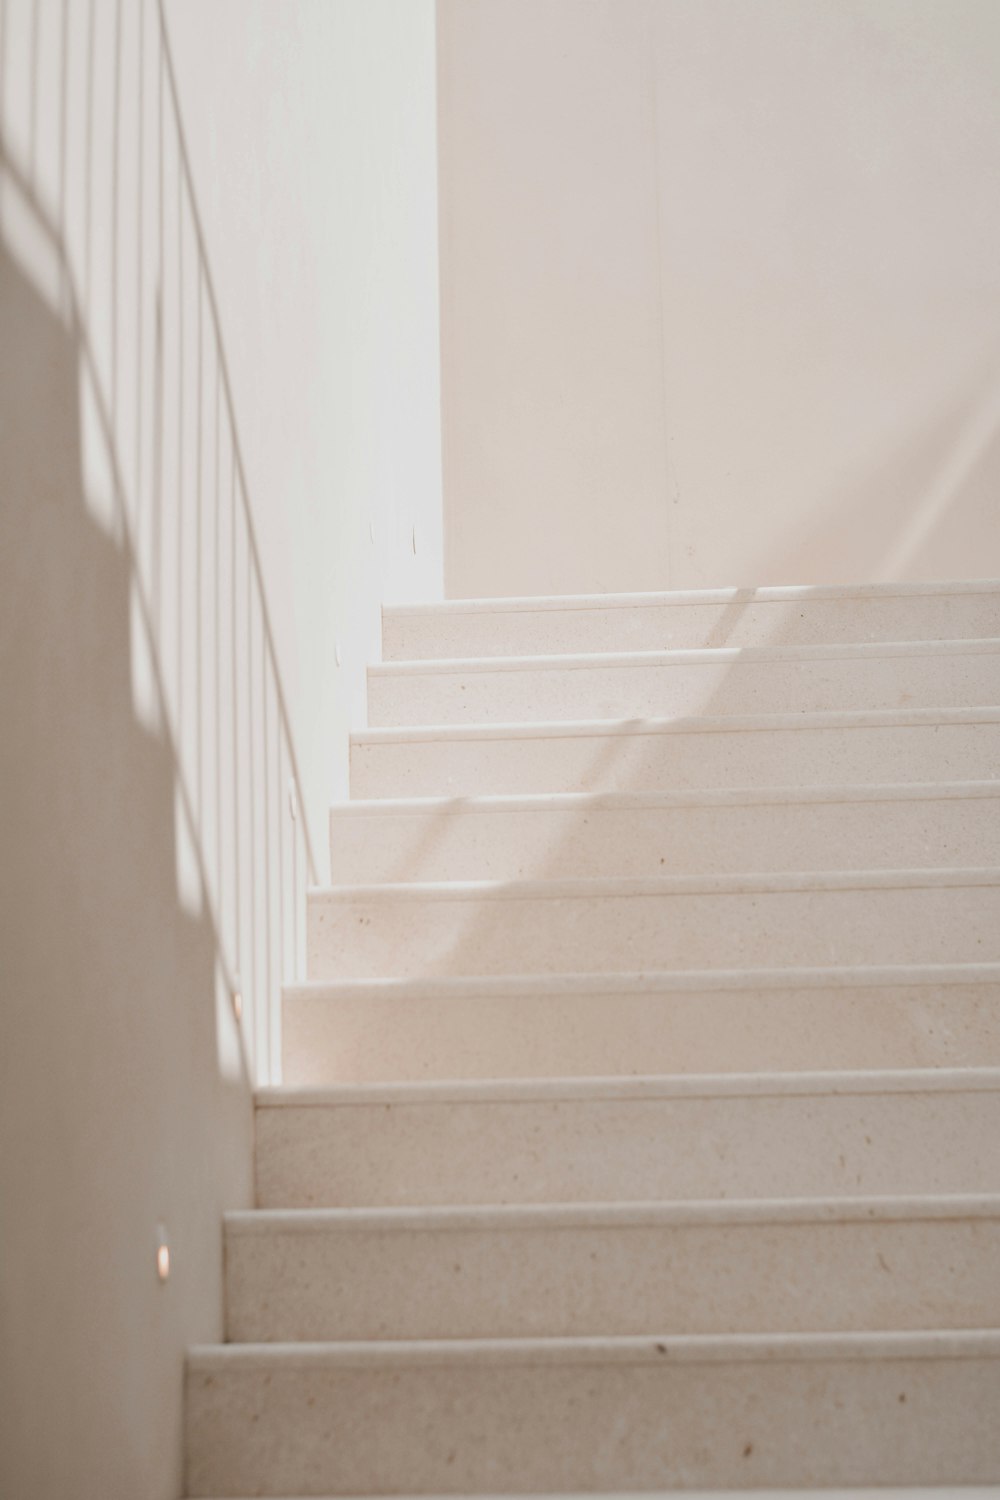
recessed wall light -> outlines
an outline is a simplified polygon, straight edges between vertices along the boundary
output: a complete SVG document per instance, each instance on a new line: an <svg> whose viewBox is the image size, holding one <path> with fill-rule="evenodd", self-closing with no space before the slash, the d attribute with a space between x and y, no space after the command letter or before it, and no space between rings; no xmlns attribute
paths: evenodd
<svg viewBox="0 0 1000 1500"><path fill-rule="evenodd" d="M156 1268L159 1281L164 1284L169 1278L171 1265L170 1248L165 1226L161 1223L157 1225L156 1234Z"/></svg>

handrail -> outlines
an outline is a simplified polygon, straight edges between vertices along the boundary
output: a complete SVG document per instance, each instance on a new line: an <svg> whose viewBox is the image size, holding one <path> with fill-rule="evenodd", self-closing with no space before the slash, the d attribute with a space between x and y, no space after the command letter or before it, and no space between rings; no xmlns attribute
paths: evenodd
<svg viewBox="0 0 1000 1500"><path fill-rule="evenodd" d="M166 28L163 0L157 0L163 56L174 111L181 161L183 165L194 229L201 258L201 272L212 315L223 387L233 437L234 453L250 546L250 552L260 592L263 626L274 673L279 706L287 738L295 783L302 785L272 630L255 527L247 496L248 490L236 419L227 359L221 333L221 320L200 217L198 212L189 154L181 123L179 97L172 53ZM302 820L310 877L313 884L318 883L318 871L307 823Z"/></svg>
<svg viewBox="0 0 1000 1500"><path fill-rule="evenodd" d="M163 0L142 0L123 28L123 5L101 11L103 27L112 22L114 81L110 160L95 149L95 8L62 7L58 34L40 29L38 7L32 7L30 91L18 150L8 140L0 42L0 185L4 190L1 234L15 208L57 267L58 290L49 296L77 348L115 511L115 536L124 552L160 735L171 758L178 806L203 906L214 935L219 971L241 1023L244 1062L258 1084L279 1081L277 997L282 982L301 976L304 965L304 884L319 880L247 478L219 306L196 196ZM44 177L36 147L44 45L59 52L47 74L60 80L58 170ZM70 135L67 78L73 63L85 77L86 120ZM85 214L73 225L67 208L70 156L78 166L82 153ZM118 209L125 162L134 175L136 213L127 222ZM121 377L120 347L130 339L135 361L134 392ZM122 127L123 65L136 118L131 136ZM148 5L156 7L155 58L146 46ZM98 263L93 242L104 229L110 265ZM105 204L94 186L103 169L109 190ZM205 775L206 761L214 754L214 784ZM126 262L134 268L134 285L121 272ZM131 233L132 256L121 253Z"/></svg>

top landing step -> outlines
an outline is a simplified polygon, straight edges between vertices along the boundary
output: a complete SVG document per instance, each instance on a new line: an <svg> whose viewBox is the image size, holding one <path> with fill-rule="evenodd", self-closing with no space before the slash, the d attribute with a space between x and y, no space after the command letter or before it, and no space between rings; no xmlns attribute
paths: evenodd
<svg viewBox="0 0 1000 1500"><path fill-rule="evenodd" d="M981 639L1000 635L1000 579L902 584L744 588L673 592L450 601L440 604L385 608L383 612L383 660L390 661L628 652L668 649Z"/></svg>

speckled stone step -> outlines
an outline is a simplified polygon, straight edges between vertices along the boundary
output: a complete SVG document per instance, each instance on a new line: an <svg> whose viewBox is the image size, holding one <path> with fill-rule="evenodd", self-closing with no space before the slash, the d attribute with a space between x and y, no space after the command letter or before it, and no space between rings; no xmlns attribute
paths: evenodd
<svg viewBox="0 0 1000 1500"><path fill-rule="evenodd" d="M1000 869L682 878L387 885L316 890L308 896L308 977L318 979L641 971L649 970L1000 961Z"/></svg>
<svg viewBox="0 0 1000 1500"><path fill-rule="evenodd" d="M700 715L717 716L796 712L991 706L1000 702L1000 638L972 641L781 647L726 648L570 656L486 658L429 662L383 663L368 670L368 719L372 726L515 723Z"/></svg>
<svg viewBox="0 0 1000 1500"><path fill-rule="evenodd" d="M1000 866L1000 780L983 782L746 791L560 794L513 797L430 799L339 803L331 811L329 832L331 880L336 884L414 881L547 879L593 875L650 876L664 873L685 875L852 869Z"/></svg>
<svg viewBox="0 0 1000 1500"><path fill-rule="evenodd" d="M994 708L801 713L707 718L600 720L529 725L454 726L371 729L354 734L351 741L351 794L362 799L435 796L524 795L543 793L773 788L996 779L1000 765L1000 709Z"/></svg>
<svg viewBox="0 0 1000 1500"><path fill-rule="evenodd" d="M687 648L931 640L1000 636L1000 581L985 581L839 586L736 588L655 593L470 600L383 609L383 660L405 660Z"/></svg>
<svg viewBox="0 0 1000 1500"><path fill-rule="evenodd" d="M498 976L304 983L286 988L282 1001L283 1075L286 1083L303 1086L443 1079L502 1079L795 1071L1000 1066L1000 965L878 967Z"/></svg>
<svg viewBox="0 0 1000 1500"><path fill-rule="evenodd" d="M936 1197L635 1204L496 1206L231 1212L225 1222L227 1340L233 1342L407 1339L475 1339L639 1335L653 1326L665 1334L799 1333L1000 1327L1000 1197Z"/></svg>
<svg viewBox="0 0 1000 1500"><path fill-rule="evenodd" d="M1000 1069L913 1070L909 1071L442 1083L304 1090L285 1087L258 1091L256 1102L257 1204L264 1208L647 1202L711 1199L801 1198L1000 1193Z"/></svg>
<svg viewBox="0 0 1000 1500"><path fill-rule="evenodd" d="M1000 1331L967 1332L666 1337L655 1331L638 1338L220 1346L192 1349L186 1370L187 1492L189 1496L549 1493L728 1487L994 1483L1000 1480Z"/></svg>

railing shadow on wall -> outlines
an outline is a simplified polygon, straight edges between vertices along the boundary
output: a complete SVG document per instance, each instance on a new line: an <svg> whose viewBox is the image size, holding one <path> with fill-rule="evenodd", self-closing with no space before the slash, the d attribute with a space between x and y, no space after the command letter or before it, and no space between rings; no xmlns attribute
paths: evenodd
<svg viewBox="0 0 1000 1500"><path fill-rule="evenodd" d="M133 697L138 717L164 739L175 775L179 895L192 910L204 909L214 931L223 983L241 1020L246 1065L256 1082L280 1079L280 987L303 969L305 888L318 876L243 461L217 299L196 199L162 1L0 0L0 233L6 248L72 332L80 355L81 417L88 507L123 548L131 580Z"/></svg>

